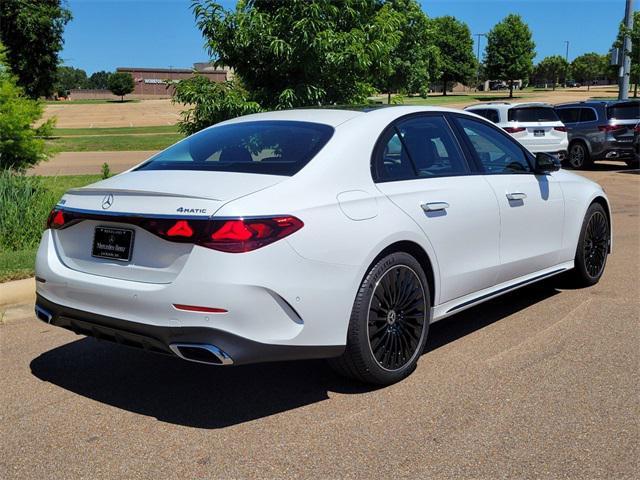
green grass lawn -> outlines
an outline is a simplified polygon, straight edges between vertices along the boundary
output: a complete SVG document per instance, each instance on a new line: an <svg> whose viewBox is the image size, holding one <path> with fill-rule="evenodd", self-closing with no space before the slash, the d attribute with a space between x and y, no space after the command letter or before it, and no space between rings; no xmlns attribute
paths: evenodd
<svg viewBox="0 0 640 480"><path fill-rule="evenodd" d="M3 282L25 278L33 276L34 270L35 258L37 247L14 251L7 251L0 248L0 283ZM45 188L51 192L53 198L57 200L69 189L84 186L100 180L100 175L74 175L72 176L42 177L45 184ZM43 229L46 218L42 218Z"/></svg>
<svg viewBox="0 0 640 480"><path fill-rule="evenodd" d="M68 152L111 151L129 151L152 150L161 150L175 143L184 137L178 133L167 133L156 135L97 135L95 136L85 135L74 137L66 136L48 139L46 141L47 147L51 153Z"/></svg>
<svg viewBox="0 0 640 480"><path fill-rule="evenodd" d="M44 103L54 105L79 104L98 104L117 103L137 103L141 100L133 99L126 99L122 102L120 100L108 99L79 99L75 100L48 100Z"/></svg>
<svg viewBox="0 0 640 480"><path fill-rule="evenodd" d="M166 125L162 126L125 127L97 128L54 128L52 137L65 136L96 135L126 135L149 134L157 134L178 133L178 127L175 125Z"/></svg>

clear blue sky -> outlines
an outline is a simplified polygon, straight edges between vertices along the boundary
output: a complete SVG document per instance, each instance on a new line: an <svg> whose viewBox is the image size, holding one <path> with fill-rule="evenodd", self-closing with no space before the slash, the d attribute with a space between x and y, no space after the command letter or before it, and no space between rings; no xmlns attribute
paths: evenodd
<svg viewBox="0 0 640 480"><path fill-rule="evenodd" d="M61 55L65 64L86 70L88 74L100 70L112 71L117 67L191 67L194 62L208 60L201 36L189 7L191 0L136 0L124 1L102 0L66 0L74 18L67 26L65 33L65 45ZM552 54L565 54L565 39L570 41L569 59L590 51L605 53L610 47L624 13L625 0L420 0L425 11L430 17L452 15L468 24L473 33L486 33L496 23L509 13L520 13L532 30L537 50L537 60ZM227 8L236 4L233 0L221 1ZM481 49L486 45L483 38Z"/></svg>

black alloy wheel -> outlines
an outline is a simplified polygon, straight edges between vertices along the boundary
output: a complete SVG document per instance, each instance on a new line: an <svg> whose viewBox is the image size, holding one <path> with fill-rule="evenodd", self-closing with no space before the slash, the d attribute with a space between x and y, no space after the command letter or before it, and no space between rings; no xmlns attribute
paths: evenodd
<svg viewBox="0 0 640 480"><path fill-rule="evenodd" d="M368 333L369 345L372 354L381 368L392 371L400 369L412 361L417 352L417 348L420 343L425 324L428 320L426 298L423 286L417 274L409 267L405 265L398 265L387 270L377 283L369 304L368 319Z"/></svg>

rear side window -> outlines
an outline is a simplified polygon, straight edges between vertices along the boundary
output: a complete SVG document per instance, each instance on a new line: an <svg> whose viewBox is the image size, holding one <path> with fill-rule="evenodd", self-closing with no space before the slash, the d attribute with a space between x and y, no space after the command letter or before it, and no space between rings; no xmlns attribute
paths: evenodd
<svg viewBox="0 0 640 480"><path fill-rule="evenodd" d="M563 108L561 109L557 109L556 112L560 119L564 123L578 123L580 116L580 109L576 108Z"/></svg>
<svg viewBox="0 0 640 480"><path fill-rule="evenodd" d="M640 119L640 102L635 102L633 103L628 103L624 104L612 105L607 108L607 115L608 119L627 120L636 120Z"/></svg>
<svg viewBox="0 0 640 480"><path fill-rule="evenodd" d="M469 110L469 111L485 118L490 121L494 123L499 123L499 114L497 110L495 109L472 109L474 110Z"/></svg>
<svg viewBox="0 0 640 480"><path fill-rule="evenodd" d="M299 171L315 156L331 137L334 130L329 125L295 121L255 121L237 123L210 128L197 133L161 152L142 165L136 170L188 170L238 172L291 176Z"/></svg>
<svg viewBox="0 0 640 480"><path fill-rule="evenodd" d="M554 122L560 120L555 110L551 107L517 107L509 110L508 115L508 121L525 122Z"/></svg>
<svg viewBox="0 0 640 480"><path fill-rule="evenodd" d="M401 121L387 130L381 140L382 147L375 157L376 173L376 181L383 182L458 175L468 173L468 168L451 130L445 119L441 116L420 116Z"/></svg>
<svg viewBox="0 0 640 480"><path fill-rule="evenodd" d="M585 122L596 121L597 117L595 111L591 108L582 108L580 114L580 122Z"/></svg>

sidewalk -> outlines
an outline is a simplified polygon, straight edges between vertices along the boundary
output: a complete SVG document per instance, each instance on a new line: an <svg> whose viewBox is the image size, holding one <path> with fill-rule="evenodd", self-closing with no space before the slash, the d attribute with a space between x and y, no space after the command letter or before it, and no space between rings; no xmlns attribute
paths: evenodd
<svg viewBox="0 0 640 480"><path fill-rule="evenodd" d="M47 176L62 175L95 174L100 174L103 163L107 162L112 173L118 173L128 169L152 156L157 151L102 151L100 152L63 152L59 153L46 162L43 162L29 171L30 174Z"/></svg>

